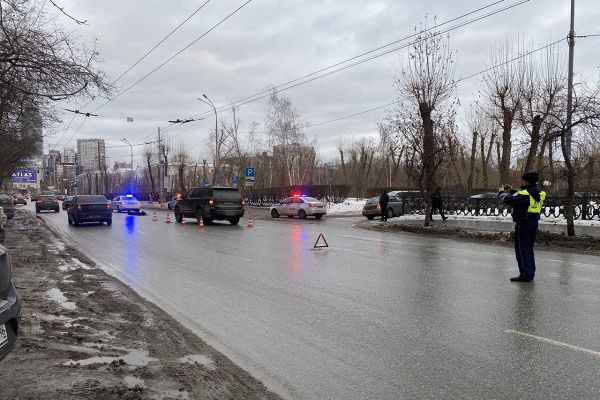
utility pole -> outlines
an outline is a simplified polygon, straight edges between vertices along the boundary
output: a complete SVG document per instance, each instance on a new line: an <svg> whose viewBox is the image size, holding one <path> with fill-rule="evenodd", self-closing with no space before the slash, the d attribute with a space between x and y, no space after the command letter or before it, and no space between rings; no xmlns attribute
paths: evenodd
<svg viewBox="0 0 600 400"><path fill-rule="evenodd" d="M568 37L569 49L568 81L567 104L567 131L565 137L567 155L570 160L572 153L572 131L571 127L572 121L572 112L573 80L575 35L574 29L575 11L575 0L571 0L571 6L570 29Z"/></svg>
<svg viewBox="0 0 600 400"><path fill-rule="evenodd" d="M161 151L162 147L161 142L161 136L160 127L158 127L158 162L159 188L159 203L162 205L164 198L163 190L164 184L164 177L162 173L161 165L162 165Z"/></svg>

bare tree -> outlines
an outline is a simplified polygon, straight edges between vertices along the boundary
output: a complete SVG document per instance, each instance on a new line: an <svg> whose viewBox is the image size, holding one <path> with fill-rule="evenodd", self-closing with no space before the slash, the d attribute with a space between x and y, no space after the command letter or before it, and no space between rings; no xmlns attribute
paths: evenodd
<svg viewBox="0 0 600 400"><path fill-rule="evenodd" d="M483 76L483 94L487 103L485 108L491 118L493 118L502 129L501 146L501 154L499 160L499 176L501 184L509 182L512 151L512 136L513 122L522 105L522 89L526 70L524 60L515 58L511 44L507 41L504 46L498 46L493 50L491 58L492 68Z"/></svg>
<svg viewBox="0 0 600 400"><path fill-rule="evenodd" d="M142 153L147 165L148 172L151 186L150 189L152 193L156 193L156 189L155 178L153 172L153 163L156 155L154 151L154 146L150 145L145 145L143 148Z"/></svg>
<svg viewBox="0 0 600 400"><path fill-rule="evenodd" d="M177 169L177 174L179 191L183 193L186 191L185 178L185 170L190 160L189 154L186 148L182 142L176 148L175 154L172 157L172 161L175 165Z"/></svg>
<svg viewBox="0 0 600 400"><path fill-rule="evenodd" d="M399 98L399 108L395 111L399 114L411 113L410 117L402 118L406 121L413 121L417 116L421 119L420 144L413 149L423 149L420 153L422 168L422 177L419 181L421 190L426 200L425 226L429 226L431 203L430 197L434 189L437 168L441 165L441 151L444 145L436 147L436 131L440 134L440 129L435 130L436 112L438 117L447 113L453 117L452 104L448 109L443 108L451 99L455 86L453 78L455 69L455 61L452 53L449 48L449 39L444 37L433 30L427 30L427 21L421 25L421 32L409 49L408 60L403 67L401 73L396 79L395 85ZM408 139L413 141L415 130L411 129Z"/></svg>

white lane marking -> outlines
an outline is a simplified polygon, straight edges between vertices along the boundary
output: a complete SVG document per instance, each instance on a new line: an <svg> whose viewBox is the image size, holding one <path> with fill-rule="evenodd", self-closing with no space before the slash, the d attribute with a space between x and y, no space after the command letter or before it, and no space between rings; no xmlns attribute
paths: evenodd
<svg viewBox="0 0 600 400"><path fill-rule="evenodd" d="M141 231L138 230L137 232L142 235L148 235L148 233Z"/></svg>
<svg viewBox="0 0 600 400"><path fill-rule="evenodd" d="M543 342L551 344L556 346L563 347L576 351L587 353L596 356L600 357L600 352L593 350L577 346L563 342L550 339L544 337L538 336L523 332L512 330L506 330L505 332L527 337Z"/></svg>
<svg viewBox="0 0 600 400"><path fill-rule="evenodd" d="M241 259L241 260L251 262L252 260L247 258L241 257L238 258Z"/></svg>

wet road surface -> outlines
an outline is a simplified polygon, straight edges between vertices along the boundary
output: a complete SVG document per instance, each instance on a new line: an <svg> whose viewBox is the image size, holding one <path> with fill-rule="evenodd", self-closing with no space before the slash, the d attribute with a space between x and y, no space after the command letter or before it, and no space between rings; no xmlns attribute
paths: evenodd
<svg viewBox="0 0 600 400"><path fill-rule="evenodd" d="M93 225L74 228L67 224L66 212L42 214L48 224L111 273L169 313L281 395L295 399L409 399L413 398L534 399L598 398L600 391L600 257L545 251L537 251L538 272L535 284L517 284L507 281L517 271L511 248L405 234L385 234L352 228L355 218L333 218L320 221L280 219L272 221L255 221L254 229L245 228L246 219L236 227L223 223L199 229L190 218L187 225L165 224L163 212L155 223L150 216L130 216L114 213L112 227ZM323 233L331 247L315 252L311 249L319 233Z"/></svg>

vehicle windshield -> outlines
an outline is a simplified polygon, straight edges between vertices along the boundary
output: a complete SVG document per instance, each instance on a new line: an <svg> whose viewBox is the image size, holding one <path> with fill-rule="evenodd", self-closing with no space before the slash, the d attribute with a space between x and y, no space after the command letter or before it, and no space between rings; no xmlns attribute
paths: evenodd
<svg viewBox="0 0 600 400"><path fill-rule="evenodd" d="M237 189L233 188L229 189L230 188L220 188L218 189L213 189L213 197L217 199L224 200L236 201L240 201L242 198L241 192Z"/></svg>
<svg viewBox="0 0 600 400"><path fill-rule="evenodd" d="M303 197L303 201L304 200L307 202L320 202L319 200L311 197Z"/></svg>
<svg viewBox="0 0 600 400"><path fill-rule="evenodd" d="M102 195L87 195L83 196L78 196L77 198L77 202L78 204L97 203L106 203L107 201L106 197Z"/></svg>

